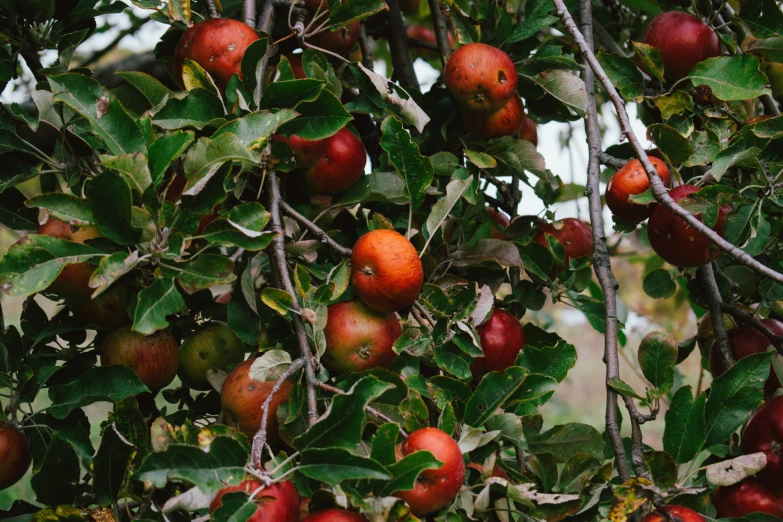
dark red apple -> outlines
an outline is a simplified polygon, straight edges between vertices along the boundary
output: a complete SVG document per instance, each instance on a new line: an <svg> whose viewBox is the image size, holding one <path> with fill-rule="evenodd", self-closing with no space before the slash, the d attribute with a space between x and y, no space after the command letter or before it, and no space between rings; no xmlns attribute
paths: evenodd
<svg viewBox="0 0 783 522"><path fill-rule="evenodd" d="M519 95L514 93L502 108L494 112L479 112L471 110L462 109L461 114L462 120L466 128L471 132L484 139L490 139L505 136L511 136L517 134L522 126L525 118L524 105Z"/></svg>
<svg viewBox="0 0 783 522"><path fill-rule="evenodd" d="M222 499L224 495L236 492L244 492L249 496L255 494L253 500L258 506L257 510L248 518L246 522L300 522L300 507L299 496L295 487L290 480L272 484L266 488L259 480L252 479L244 481L236 486L229 486L219 490L209 507L210 515L222 505Z"/></svg>
<svg viewBox="0 0 783 522"><path fill-rule="evenodd" d="M477 358L471 366L471 371L476 379L489 372L496 371L502 372L508 367L513 366L519 353L525 344L525 337L524 330L518 319L511 314L496 307L489 319L477 327L478 332L484 354L484 357Z"/></svg>
<svg viewBox="0 0 783 522"><path fill-rule="evenodd" d="M89 297L93 291L88 285L89 280L95 268L87 262L67 264L58 276L49 286L47 290L64 298L76 299ZM96 226L76 226L54 218L50 217L47 221L37 229L37 234L44 235L83 244L88 240L98 238L101 234Z"/></svg>
<svg viewBox="0 0 783 522"><path fill-rule="evenodd" d="M687 76L696 64L708 58L719 56L721 52L719 39L713 30L706 24L699 19L687 13L678 11L663 12L654 18L647 27L643 42L656 48L661 52L664 64L664 75L667 82L675 82Z"/></svg>
<svg viewBox="0 0 783 522"><path fill-rule="evenodd" d="M458 48L448 60L444 73L445 82L452 95L464 109L481 112L493 112L502 108L515 93L518 79L515 66L508 54L490 45L479 43L470 43Z"/></svg>
<svg viewBox="0 0 783 522"><path fill-rule="evenodd" d="M778 396L769 399L753 413L742 433L742 441L741 446L743 453L748 454L762 452L766 453L767 465L756 475L765 485L779 490L783 483L783 396Z"/></svg>
<svg viewBox="0 0 783 522"><path fill-rule="evenodd" d="M365 517L358 513L341 509L326 509L310 514L301 521L303 522L368 522Z"/></svg>
<svg viewBox="0 0 783 522"><path fill-rule="evenodd" d="M310 38L309 41L312 45L319 47L340 55L344 55L350 51L354 46L358 39L360 30L360 22L357 21L339 28L333 31L324 31L317 34Z"/></svg>
<svg viewBox="0 0 783 522"><path fill-rule="evenodd" d="M93 324L105 329L114 329L126 323L129 319L126 307L128 296L127 287L120 282L115 282L105 291L94 299L89 297L66 299L65 303L72 313L75 319L86 324Z"/></svg>
<svg viewBox="0 0 783 522"><path fill-rule="evenodd" d="M295 79L303 79L307 77L303 67L302 60L302 54L292 54L286 56L291 66L292 71Z"/></svg>
<svg viewBox="0 0 783 522"><path fill-rule="evenodd" d="M525 116L520 130L520 139L532 143L536 148L538 143L538 138L537 129L534 121L530 117Z"/></svg>
<svg viewBox="0 0 783 522"><path fill-rule="evenodd" d="M771 343L766 336L751 325L742 325L727 332L735 361L752 354L765 352ZM715 379L724 373L723 360L717 343L713 343L710 355L710 369ZM764 389L767 396L775 392L781 385L776 373L771 367L769 377L766 382ZM783 335L783 322L773 319L762 319L761 322L773 333L777 335Z"/></svg>
<svg viewBox="0 0 783 522"><path fill-rule="evenodd" d="M712 500L717 510L718 518L740 518L751 513L760 512L783 518L783 493L769 489L765 486L755 477L750 477L742 482L729 486L721 486L716 489L713 495Z"/></svg>
<svg viewBox="0 0 783 522"><path fill-rule="evenodd" d="M510 224L510 219L507 215L492 207L486 207L486 212L488 216L496 225L490 231L490 237L496 239L504 239L505 235L504 231Z"/></svg>
<svg viewBox="0 0 783 522"><path fill-rule="evenodd" d="M643 518L641 522L704 522L705 519L697 512L687 507L675 505L664 505L652 511Z"/></svg>
<svg viewBox="0 0 783 522"><path fill-rule="evenodd" d="M566 218L556 222L541 225L538 234L534 237L534 241L545 247L548 246L546 235L551 235L564 247L565 253L565 266L557 268L555 271L562 271L567 267L571 258L588 257L592 255L593 239L592 230L588 224L576 218Z"/></svg>
<svg viewBox="0 0 783 522"><path fill-rule="evenodd" d="M629 200L630 196L641 194L650 188L649 179L638 158L628 162L614 174L607 185L605 194L606 204L615 216L630 222L642 222L650 216L655 203L647 205L642 205ZM664 185L668 187L671 182L670 172L665 162L655 157L649 158Z"/></svg>
<svg viewBox="0 0 783 522"><path fill-rule="evenodd" d="M32 457L28 440L21 430L3 421L0 421L0 491L9 488L18 482L26 473L32 461Z"/></svg>
<svg viewBox="0 0 783 522"><path fill-rule="evenodd" d="M137 374L142 383L155 393L172 382L176 374L179 364L179 343L173 335L164 329L147 336L132 330L130 325L126 325L108 333L101 346L101 362L103 366L122 365L129 367Z"/></svg>

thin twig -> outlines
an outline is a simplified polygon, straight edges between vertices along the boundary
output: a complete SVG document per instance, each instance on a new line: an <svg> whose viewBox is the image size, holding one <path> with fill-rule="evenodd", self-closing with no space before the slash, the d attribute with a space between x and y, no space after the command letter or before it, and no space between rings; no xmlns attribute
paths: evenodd
<svg viewBox="0 0 783 522"><path fill-rule="evenodd" d="M609 155L604 152L599 152L598 156L601 164L605 165L613 169L618 170L624 166L629 160L614 157Z"/></svg>
<svg viewBox="0 0 783 522"><path fill-rule="evenodd" d="M426 320L430 323L430 325L434 327L437 322L427 309L420 303L417 301L415 301L413 307L421 313Z"/></svg>
<svg viewBox="0 0 783 522"><path fill-rule="evenodd" d="M216 19L220 18L220 15L217 8L214 0L206 0L208 10L210 18L212 19Z"/></svg>
<svg viewBox="0 0 783 522"><path fill-rule="evenodd" d="M399 432L402 436L407 438L408 434L399 424L389 417L368 405L365 408L366 411L375 417L385 422L397 424ZM331 393L338 394L345 394L345 391L322 382L319 381L315 384L320 388Z"/></svg>
<svg viewBox="0 0 783 522"><path fill-rule="evenodd" d="M552 0L557 13L566 29L574 40L589 65L609 96L615 108L622 132L631 144L645 171L648 176L653 195L658 202L666 207L722 250L734 258L741 264L779 283L783 283L783 274L769 268L753 258L741 249L731 244L705 224L680 206L670 197L667 190L650 161L641 143L635 134L632 127L622 99L617 92L608 76L599 63L573 19L563 0Z"/></svg>
<svg viewBox="0 0 783 522"><path fill-rule="evenodd" d="M451 47L449 43L449 31L447 23L440 6L440 0L428 0L432 20L432 24L435 32L438 51L440 55L442 64L445 68L446 63L451 53Z"/></svg>
<svg viewBox="0 0 783 522"><path fill-rule="evenodd" d="M352 252L350 248L343 247L328 235L323 229L298 212L286 202L282 200L280 202L280 206L283 211L306 228L315 234L322 242L327 244L330 248L343 257L350 257Z"/></svg>
<svg viewBox="0 0 783 522"><path fill-rule="evenodd" d="M387 4L389 8L388 17L389 32L388 39L391 56L394 75L403 87L412 87L418 90L420 88L416 74L413 66L413 62L408 43L407 34L399 5L399 0L387 0Z"/></svg>
<svg viewBox="0 0 783 522"><path fill-rule="evenodd" d="M736 319L745 324L751 325L765 335L780 354L783 355L783 336L775 334L767 327L755 316L733 305L723 302L725 303L721 303L721 310L731 315Z"/></svg>
<svg viewBox="0 0 783 522"><path fill-rule="evenodd" d="M732 349L728 337L722 310L722 306L723 301L718 288L711 263L708 263L698 268L698 274L701 284L706 291L709 302L709 309L715 338L715 342L719 348L723 361L724 369L729 369L735 362Z"/></svg>

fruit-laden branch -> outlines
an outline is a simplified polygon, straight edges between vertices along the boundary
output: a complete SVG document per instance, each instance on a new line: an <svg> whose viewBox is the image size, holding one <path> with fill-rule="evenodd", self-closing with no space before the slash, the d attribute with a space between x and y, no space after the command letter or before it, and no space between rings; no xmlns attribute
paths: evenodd
<svg viewBox="0 0 783 522"><path fill-rule="evenodd" d="M593 236L593 267L603 292L605 312L604 359L606 366L606 380L620 379L618 349L617 345L618 329L616 290L619 286L612 271L603 223L601 195L600 190L600 165L599 156L602 150L602 140L598 121L594 85L594 76L592 71L586 64L582 72L582 77L585 83L588 98L587 113L585 124L589 151L586 194L588 198ZM605 415L606 429L614 452L617 471L623 483L631 478L619 426L617 392L606 385L606 411ZM588 45L592 48L592 16L590 0L580 0L580 14L582 29L590 38Z"/></svg>
<svg viewBox="0 0 783 522"><path fill-rule="evenodd" d="M317 381L312 354L304 325L301 318L302 309L299 302L298 296L293 286L289 271L285 249L285 239L280 214L280 204L281 200L277 174L274 171L267 173L267 185L266 189L268 193L271 229L278 233L272 245L273 270L277 273L278 280L282 289L289 293L292 299L293 319L294 327L301 355L305 362L306 387L308 410L308 422L312 425L318 417L315 389Z"/></svg>
<svg viewBox="0 0 783 522"><path fill-rule="evenodd" d="M387 0L387 4L389 8L388 17L388 42L391 55L393 71L393 77L404 87L420 88L416 74L413 66L413 62L408 42L407 35L399 4L399 0Z"/></svg>
<svg viewBox="0 0 783 522"><path fill-rule="evenodd" d="M779 353L783 356L783 335L776 335L755 316L733 305L723 302L725 303L721 303L721 309L725 312L729 314L742 323L751 325L767 337Z"/></svg>
<svg viewBox="0 0 783 522"><path fill-rule="evenodd" d="M408 434L398 423L389 417L368 405L364 408L368 413L384 422L397 424L399 432L403 438L407 438ZM345 394L344 391L322 382L318 381L316 385L323 390L336 394Z"/></svg>
<svg viewBox="0 0 783 522"><path fill-rule="evenodd" d="M331 238L326 232L313 222L298 212L283 200L280 201L280 206L283 211L306 228L312 232L324 243L328 245L333 250L343 257L351 257L352 249L344 247Z"/></svg>
<svg viewBox="0 0 783 522"><path fill-rule="evenodd" d="M266 442L268 421L270 410L270 406L275 395L279 392L285 381L292 377L297 372L305 366L306 362L304 358L298 358L292 362L290 366L279 376L264 402L262 406L262 417L260 426L252 441L251 466L257 470L262 470L262 460L263 450Z"/></svg>
<svg viewBox="0 0 783 522"><path fill-rule="evenodd" d="M723 365L725 369L731 368L735 362L731 346L728 337L722 310L723 301L715 279L714 272L710 262L698 268L698 276L708 296L710 315L714 330L715 340L719 348L723 361Z"/></svg>
<svg viewBox="0 0 783 522"><path fill-rule="evenodd" d="M731 244L697 218L681 207L672 199L649 159L641 143L634 132L624 106L624 101L617 92L610 80L586 42L585 38L576 25L563 0L552 0L556 11L567 31L572 37L591 68L609 96L615 108L623 135L628 138L648 177L652 191L655 199L722 250L747 267L779 283L783 283L783 274L771 269L754 259L741 249Z"/></svg>
<svg viewBox="0 0 783 522"><path fill-rule="evenodd" d="M214 0L206 0L209 15L211 19L215 19L220 18L220 15L215 4Z"/></svg>
<svg viewBox="0 0 783 522"><path fill-rule="evenodd" d="M428 0L433 26L435 32L438 51L441 57L442 64L445 70L445 65L451 53L451 48L449 44L449 31L446 19L441 10L440 0Z"/></svg>

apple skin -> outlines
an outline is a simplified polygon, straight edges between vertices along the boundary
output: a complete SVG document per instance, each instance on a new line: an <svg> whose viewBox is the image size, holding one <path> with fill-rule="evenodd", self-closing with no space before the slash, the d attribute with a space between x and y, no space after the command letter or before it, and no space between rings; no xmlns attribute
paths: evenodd
<svg viewBox="0 0 783 522"><path fill-rule="evenodd" d="M224 89L232 76L237 73L241 76L241 61L248 47L260 37L253 28L239 21L225 18L206 20L196 23L184 33L175 49L174 58L175 79L182 83L183 66L185 59L193 60L201 66L213 79L220 89Z"/></svg>
<svg viewBox="0 0 783 522"><path fill-rule="evenodd" d="M480 112L493 112L502 108L515 93L518 79L514 64L508 54L490 45L479 43L469 43L457 49L448 60L444 74L445 82L452 95L464 109Z"/></svg>
<svg viewBox="0 0 783 522"><path fill-rule="evenodd" d="M387 367L397 358L397 354L393 351L392 346L402 332L401 324L394 313L382 313L371 309L359 300L335 303L328 307L328 319L324 331L326 342L325 353L321 360L326 367L338 373L359 372L378 367Z"/></svg>
<svg viewBox="0 0 783 522"><path fill-rule="evenodd" d="M130 323L114 330L107 335L101 346L101 362L103 366L122 365L129 367L138 375L143 384L155 393L172 382L179 366L179 343L171 333L165 330L160 330L147 336L132 330Z"/></svg>
<svg viewBox="0 0 783 522"><path fill-rule="evenodd" d="M783 483L783 396L777 396L769 399L752 414L742 433L741 449L744 454L749 454L759 452L765 452L767 459L767 465L755 476L765 485L774 489L780 489Z"/></svg>
<svg viewBox="0 0 783 522"><path fill-rule="evenodd" d="M710 311L707 311L700 321L697 329L696 340L703 358L709 359L711 351L715 338L713 325ZM723 313L724 324L728 332L740 325L737 322L731 314ZM753 310L745 305L739 304L733 304L748 313L752 314Z"/></svg>
<svg viewBox="0 0 783 522"><path fill-rule="evenodd" d="M783 494L769 489L765 486L755 477L751 477L735 485L718 487L713 494L712 501L717 510L718 518L739 518L751 513L758 512L769 514L783 519Z"/></svg>
<svg viewBox="0 0 783 522"><path fill-rule="evenodd" d="M672 265L685 268L690 267L696 267L710 262L721 256L721 251L713 247L710 241L663 205L657 204L654 208L648 222L648 236L651 247L659 256ZM681 185L670 190L669 194L674 201L679 203L684 198L699 191L700 187L689 185ZM711 229L723 237L726 217L731 208L727 205L722 205L719 211L717 221ZM701 213L694 216L701 221Z"/></svg>
<svg viewBox="0 0 783 522"><path fill-rule="evenodd" d="M165 192L165 200L176 204L179 200L187 184L187 180L184 175L176 174L169 183L168 185L163 188L161 192ZM217 205L210 214L207 214L202 217L195 235L200 235L204 232L205 228L217 218L220 209L220 205Z"/></svg>
<svg viewBox="0 0 783 522"><path fill-rule="evenodd" d="M490 206L486 207L486 213L491 220L497 225L490 230L490 237L494 239L504 239L505 235L504 231L510 224L510 218L502 212L497 210Z"/></svg>
<svg viewBox="0 0 783 522"><path fill-rule="evenodd" d="M327 509L310 514L301 521L304 522L368 522L365 517L358 513L341 509Z"/></svg>
<svg viewBox="0 0 783 522"><path fill-rule="evenodd" d="M300 506L298 492L291 481L277 482L265 488L263 483L257 480L246 480L236 486L229 486L219 490L209 507L210 515L221 506L223 496L229 493L244 492L249 496L262 487L253 499L258 505L257 511L248 518L246 522L300 522Z"/></svg>
<svg viewBox="0 0 783 522"><path fill-rule="evenodd" d="M521 128L525 119L524 105L519 95L514 92L511 97L502 108L494 112L488 113L472 111L462 109L461 114L462 120L465 126L469 131L483 139L490 139L505 136L511 136L517 134Z"/></svg>
<svg viewBox="0 0 783 522"><path fill-rule="evenodd" d="M21 430L4 421L0 421L0 464L0 491L8 488L17 483L26 473L32 461L32 457L28 440Z"/></svg>
<svg viewBox="0 0 783 522"><path fill-rule="evenodd" d="M766 336L751 325L742 325L728 332L728 337L734 357L738 360L752 354L766 352L770 343ZM713 343L710 356L710 369L715 379L724 373L723 362L717 343ZM781 385L774 370L770 368L770 374L764 386L765 395L768 396L775 392ZM783 335L783 322L773 319L762 319L761 323L776 335Z"/></svg>
<svg viewBox="0 0 783 522"><path fill-rule="evenodd" d="M90 296L93 290L89 288L88 283L94 269L87 261L66 265L58 276L48 287L48 291L65 298L86 298ZM88 240L98 238L101 234L96 226L76 226L51 217L37 229L37 234L44 235L83 244Z"/></svg>
<svg viewBox="0 0 783 522"><path fill-rule="evenodd" d="M183 385L195 390L211 390L212 386L206 377L206 372L211 369L225 370L243 361L245 354L245 345L227 325L218 322L214 322L191 334L183 343L180 350L180 364L178 374Z"/></svg>
<svg viewBox="0 0 783 522"><path fill-rule="evenodd" d="M417 479L413 489L408 491L398 491L394 495L403 500L411 507L411 511L416 517L436 512L450 503L457 495L460 490L465 477L466 468L460 448L454 440L446 433L439 429L429 427L417 430L410 434L397 448L397 456L398 460L416 451L423 450L429 451L440 461L444 463L440 468L423 470Z"/></svg>
<svg viewBox="0 0 783 522"><path fill-rule="evenodd" d="M613 175L606 188L605 197L607 205L614 215L626 221L639 223L648 218L653 210L654 204L642 205L629 200L629 196L642 194L650 188L649 180L643 167L637 158L628 162ZM670 186L671 180L670 172L664 161L651 156L649 159L666 188Z"/></svg>
<svg viewBox="0 0 783 522"><path fill-rule="evenodd" d="M484 357L477 358L470 367L475 379L489 372L496 371L501 372L515 363L518 355L524 346L525 342L524 330L518 319L511 314L496 307L489 319L477 327L478 332L484 354Z"/></svg>
<svg viewBox="0 0 783 522"><path fill-rule="evenodd" d="M116 282L105 291L94 299L89 297L84 298L66 299L65 303L71 311L75 319L86 324L93 324L105 329L115 329L129 321L126 306L128 295L127 287L120 282Z"/></svg>
<svg viewBox="0 0 783 522"><path fill-rule="evenodd" d="M705 519L697 512L687 507L675 505L664 505L646 515L641 522L704 522Z"/></svg>
<svg viewBox="0 0 783 522"><path fill-rule="evenodd" d="M351 258L352 275L351 280L358 296L368 307L380 312L394 312L413 305L420 294L424 280L424 274L422 264L415 247L404 236L393 230L379 229L366 233L355 243Z"/></svg>
<svg viewBox="0 0 783 522"><path fill-rule="evenodd" d="M304 70L302 62L302 54L292 54L286 56L291 66L293 74L295 79L303 79L308 78Z"/></svg>
<svg viewBox="0 0 783 522"><path fill-rule="evenodd" d="M221 391L221 406L224 417L225 424L238 430L251 439L258 430L262 420L262 406L274 386L275 381L258 381L250 378L249 372L253 359L239 363L233 371L228 374ZM276 412L280 404L287 401L293 384L290 380L285 382L273 398L271 402L267 428L267 439L271 446L280 442Z"/></svg>
<svg viewBox="0 0 783 522"><path fill-rule="evenodd" d="M344 55L352 49L358 40L360 29L360 22L357 21L339 28L334 31L324 31L317 34L310 38L309 42L314 45L340 55Z"/></svg>
<svg viewBox="0 0 783 522"><path fill-rule="evenodd" d="M664 76L667 82L675 82L687 76L696 64L708 58L719 56L721 52L719 39L713 30L706 24L697 18L687 13L671 11L663 13L657 16L651 21L646 30L643 38L643 42L660 50L664 64Z"/></svg>
<svg viewBox="0 0 783 522"><path fill-rule="evenodd" d="M566 218L554 223L549 223L541 225L538 234L534 237L534 241L545 247L548 246L546 235L550 235L554 237L563 245L565 252L565 267L555 267L554 272L564 271L567 268L571 258L588 257L592 255L593 239L592 230L588 224L576 218Z"/></svg>
<svg viewBox="0 0 783 522"><path fill-rule="evenodd" d="M530 117L525 116L520 130L520 139L532 143L536 148L538 144L538 137L537 128L534 121Z"/></svg>

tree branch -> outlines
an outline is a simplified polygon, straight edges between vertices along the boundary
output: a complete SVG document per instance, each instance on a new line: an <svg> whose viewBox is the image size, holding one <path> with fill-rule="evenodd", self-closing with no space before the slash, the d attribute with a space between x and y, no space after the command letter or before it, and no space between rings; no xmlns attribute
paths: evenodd
<svg viewBox="0 0 783 522"><path fill-rule="evenodd" d="M323 229L298 212L286 202L281 199L280 204L281 209L287 214L306 228L315 234L322 242L326 244L341 256L346 257L350 257L352 252L350 248L343 247L328 235Z"/></svg>
<svg viewBox="0 0 783 522"><path fill-rule="evenodd" d="M362 56L362 65L371 71L375 70L374 69L374 63L371 51L369 46L367 33L365 23L361 21L359 37L358 40Z"/></svg>
<svg viewBox="0 0 783 522"><path fill-rule="evenodd" d="M209 15L211 19L215 19L220 18L220 15L215 4L215 0L206 0Z"/></svg>
<svg viewBox="0 0 783 522"><path fill-rule="evenodd" d="M602 151L598 153L599 160L602 164L616 170L618 170L624 166L629 160L614 157L609 155Z"/></svg>
<svg viewBox="0 0 783 522"><path fill-rule="evenodd" d="M256 0L243 0L243 15L245 24L251 27L255 28L257 20L256 19Z"/></svg>
<svg viewBox="0 0 783 522"><path fill-rule="evenodd" d="M388 33L388 42L391 55L393 71L394 75L403 87L412 87L418 90L420 87L413 66L413 62L408 43L407 34L399 5L399 0L387 0L387 4L389 8L388 17L389 30Z"/></svg>
<svg viewBox="0 0 783 522"><path fill-rule="evenodd" d="M768 328L755 316L733 305L723 302L721 305L721 310L731 315L736 319L745 324L749 324L758 330L768 338L772 344L781 355L783 355L783 336L775 334Z"/></svg>
<svg viewBox="0 0 783 522"><path fill-rule="evenodd" d="M445 17L441 11L440 0L428 0L432 20L432 24L435 32L438 51L440 55L442 64L445 70L446 63L451 53L451 47L449 43L449 32L447 23Z"/></svg>
<svg viewBox="0 0 783 522"><path fill-rule="evenodd" d="M263 33L269 34L274 23L274 17L276 1L274 0L266 0L257 21L256 30Z"/></svg>
<svg viewBox="0 0 783 522"><path fill-rule="evenodd" d="M722 356L724 369L729 369L735 362L732 349L728 339L722 308L723 301L718 288L711 263L708 263L698 268L698 275L700 280L706 291L709 302L709 309L715 337L715 342L718 346Z"/></svg>
<svg viewBox="0 0 783 522"><path fill-rule="evenodd" d="M649 179L652 192L656 200L663 205L712 242L721 250L727 253L743 265L779 283L783 283L783 274L779 273L762 264L743 251L727 241L700 220L678 205L670 196L651 163L641 143L634 133L624 106L624 102L617 92L606 73L601 67L582 34L576 25L563 0L552 0L556 11L567 31L574 40L589 65L609 96L615 108L622 132L629 140Z"/></svg>

